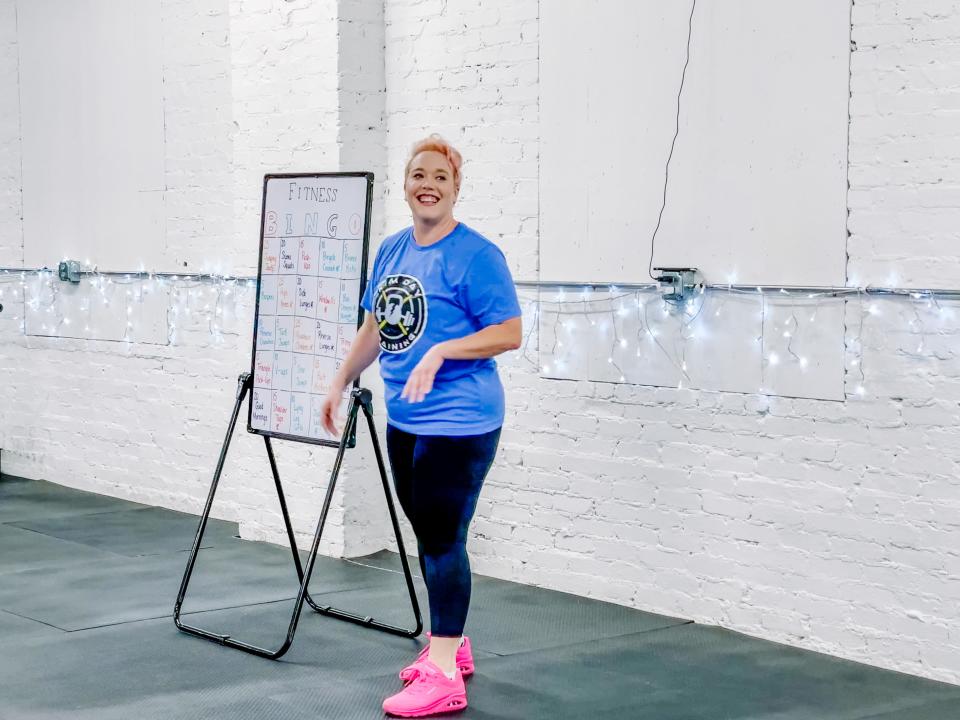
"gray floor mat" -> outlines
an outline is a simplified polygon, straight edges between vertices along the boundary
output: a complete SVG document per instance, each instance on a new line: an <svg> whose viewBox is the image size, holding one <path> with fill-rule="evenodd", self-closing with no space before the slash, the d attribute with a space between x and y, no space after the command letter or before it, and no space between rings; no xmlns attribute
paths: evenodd
<svg viewBox="0 0 960 720"><path fill-rule="evenodd" d="M565 645L594 639L659 629L675 625L687 624L686 620L638 611L634 609L560 592L525 586L493 578L474 575L471 608L465 633L482 637L485 650L497 654L508 654ZM367 593L365 600L370 608L369 613L388 622L401 623L410 615L408 598L395 592ZM400 569L397 553L382 551L375 554L351 559L356 562L378 567ZM429 612L425 594L420 600L425 623L429 630ZM351 603L350 593L345 591L343 603ZM417 573L416 558L410 558Z"/></svg>
<svg viewBox="0 0 960 720"><path fill-rule="evenodd" d="M0 481L0 523L13 522L21 522L29 519L74 516L104 512L143 509L147 506L110 497L68 488L43 481L30 480L4 475Z"/></svg>
<svg viewBox="0 0 960 720"><path fill-rule="evenodd" d="M953 698L960 704L960 688L874 668L807 651L755 639L720 629L690 624L661 631L631 635L502 658L488 666L492 697L500 697L533 685L569 708L602 708L608 717L632 716L667 719L712 720L719 718L775 718L779 720L853 720L877 711L906 710L925 703ZM477 681L478 690L485 685L482 674ZM576 717L562 712L561 717Z"/></svg>
<svg viewBox="0 0 960 720"><path fill-rule="evenodd" d="M216 696L224 703L230 698L249 698L266 695L289 682L310 683L316 668L284 665L226 649L216 644L197 640L177 631L170 618L108 627L7 646L0 658L0 675L3 679L3 708L11 713L6 717L19 717L12 709L52 713L87 709L146 705L158 710L195 710L206 694ZM148 715L139 710L127 717L167 717L163 714Z"/></svg>
<svg viewBox="0 0 960 720"><path fill-rule="evenodd" d="M305 606L290 650L278 662L312 666L337 675L366 677L397 672L415 657L424 645L425 637L410 639L378 631L319 614ZM293 606L293 599L260 605L193 613L184 616L188 623L204 629L218 631L222 628L236 635L237 639L271 649L278 647L285 637ZM367 592L377 592L375 588L352 592L361 596ZM329 595L320 595L317 599L328 599ZM196 642L210 642L196 637ZM228 652L240 652L229 648Z"/></svg>
<svg viewBox="0 0 960 720"><path fill-rule="evenodd" d="M684 624L689 621L645 612L564 593L499 581L487 582L482 578L474 583L471 611L468 620L468 632L484 637L484 647L492 653L508 654L555 647L631 633L650 631Z"/></svg>
<svg viewBox="0 0 960 720"><path fill-rule="evenodd" d="M0 610L0 639L0 717L4 720L171 720L322 719L382 718L381 700L401 687L395 673L414 657L424 642L389 635L304 611L292 649L277 663L178 632L170 617L188 553L176 551L186 530L191 542L198 518L172 518L168 511L131 513L123 502L50 487L47 483L0 481L0 509L19 507L32 513L13 522L42 528L58 537L0 524ZM476 576L468 632L474 637L477 674L468 682L470 707L457 717L467 720L591 720L595 718L685 720L947 720L960 717L960 687L889 672L728 632L561 593ZM285 636L297 583L289 549L214 535L218 546L201 552L185 607L185 621L265 645L278 644ZM399 624L413 623L398 557L384 552L351 562L319 557L311 589L318 601ZM100 532L90 511L113 517L109 532ZM36 522L45 506L63 522ZM416 581L425 621L428 616L424 587ZM10 613L12 611L72 630L67 632ZM131 557L104 550L118 542ZM162 547L163 554L131 555Z"/></svg>
<svg viewBox="0 0 960 720"><path fill-rule="evenodd" d="M32 569L3 575L0 585L0 608L71 631L116 623L170 616L188 558L188 552L135 558L119 557L94 563L69 563L55 569ZM224 546L200 551L184 605L185 611L230 607L294 597L299 586L289 549L276 546L236 540ZM310 591L319 593L381 584L389 581L390 573L354 565L330 558L318 558Z"/></svg>
<svg viewBox="0 0 960 720"><path fill-rule="evenodd" d="M91 547L63 540L9 525L0 525L0 574L36 568L54 568L69 564L95 562L119 558L118 555Z"/></svg>
<svg viewBox="0 0 960 720"><path fill-rule="evenodd" d="M899 708L891 712L867 717L861 720L955 720L960 717L960 702L956 699L951 699L904 708Z"/></svg>
<svg viewBox="0 0 960 720"><path fill-rule="evenodd" d="M56 637L62 635L61 631L48 625L0 610L0 637L6 645L14 641L51 636Z"/></svg>
<svg viewBox="0 0 960 720"><path fill-rule="evenodd" d="M6 523L11 526L25 529L118 554L135 557L183 551L191 549L198 527L199 517L161 508L143 508L64 517L42 518ZM235 523L210 518L204 532L202 547L216 547L236 539L239 527Z"/></svg>

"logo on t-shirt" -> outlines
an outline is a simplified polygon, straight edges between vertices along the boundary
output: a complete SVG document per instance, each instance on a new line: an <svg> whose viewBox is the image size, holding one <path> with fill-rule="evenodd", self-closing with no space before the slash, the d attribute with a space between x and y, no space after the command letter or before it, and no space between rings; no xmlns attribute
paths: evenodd
<svg viewBox="0 0 960 720"><path fill-rule="evenodd" d="M406 275L392 275L385 278L378 287L374 304L374 315L379 328L381 349L390 353L401 353L406 351L419 339L426 325L427 315L426 300L422 284L417 278Z"/></svg>

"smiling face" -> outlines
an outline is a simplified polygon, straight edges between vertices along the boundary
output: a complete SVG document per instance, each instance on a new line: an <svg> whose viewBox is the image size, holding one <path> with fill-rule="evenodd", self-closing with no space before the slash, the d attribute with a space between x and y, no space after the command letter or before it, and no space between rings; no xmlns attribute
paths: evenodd
<svg viewBox="0 0 960 720"><path fill-rule="evenodd" d="M404 185L405 197L415 218L432 225L448 220L453 220L453 206L457 198L458 190L454 181L454 172L450 163L442 153L434 151L423 151L414 156L410 162Z"/></svg>

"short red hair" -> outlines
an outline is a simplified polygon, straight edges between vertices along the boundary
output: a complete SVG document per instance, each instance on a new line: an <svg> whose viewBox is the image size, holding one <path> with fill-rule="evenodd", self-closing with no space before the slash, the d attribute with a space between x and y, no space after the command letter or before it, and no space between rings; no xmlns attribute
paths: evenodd
<svg viewBox="0 0 960 720"><path fill-rule="evenodd" d="M461 171L463 160L461 153L442 137L434 133L428 137L418 141L412 146L411 151L405 170L405 178L409 173L411 164L416 156L422 152L437 152L443 155L451 165L455 189L459 191L461 180Z"/></svg>

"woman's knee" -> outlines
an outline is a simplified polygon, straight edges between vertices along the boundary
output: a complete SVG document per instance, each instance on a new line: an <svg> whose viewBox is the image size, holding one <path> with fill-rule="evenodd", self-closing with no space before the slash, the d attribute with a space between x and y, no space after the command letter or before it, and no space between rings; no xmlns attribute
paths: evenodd
<svg viewBox="0 0 960 720"><path fill-rule="evenodd" d="M469 567L465 542L431 542L427 540L420 539L420 550L426 564L442 572L448 572L458 566L464 566Z"/></svg>

